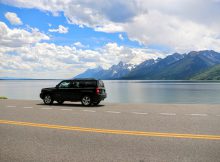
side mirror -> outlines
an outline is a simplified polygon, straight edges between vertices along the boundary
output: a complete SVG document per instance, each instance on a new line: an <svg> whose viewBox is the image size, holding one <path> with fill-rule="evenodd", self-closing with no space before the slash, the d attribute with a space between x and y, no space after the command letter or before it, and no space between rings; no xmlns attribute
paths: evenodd
<svg viewBox="0 0 220 162"><path fill-rule="evenodd" d="M56 85L56 89L57 88L60 86Z"/></svg>

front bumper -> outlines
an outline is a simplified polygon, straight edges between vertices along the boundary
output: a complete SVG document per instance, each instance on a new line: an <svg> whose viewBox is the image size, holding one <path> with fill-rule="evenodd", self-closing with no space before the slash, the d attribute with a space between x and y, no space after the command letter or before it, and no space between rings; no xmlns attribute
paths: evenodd
<svg viewBox="0 0 220 162"><path fill-rule="evenodd" d="M39 93L41 94L39 95L42 100L44 95L43 93Z"/></svg>

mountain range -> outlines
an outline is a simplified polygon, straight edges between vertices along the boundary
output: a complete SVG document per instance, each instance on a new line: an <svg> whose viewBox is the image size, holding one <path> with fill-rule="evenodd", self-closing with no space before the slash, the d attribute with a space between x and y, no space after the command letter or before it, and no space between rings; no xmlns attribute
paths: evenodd
<svg viewBox="0 0 220 162"><path fill-rule="evenodd" d="M162 59L162 58L146 60L138 65L128 64L122 62L122 61L117 64L112 66L108 69L104 69L100 67L93 69L89 69L73 78L87 78L108 79L112 79L112 80L116 79L137 80L185 80L194 79L198 80L207 79L211 80L214 79L220 79L220 53L216 52L212 50L205 50L203 51L192 51L187 54L183 54L175 53L168 56Z"/></svg>
<svg viewBox="0 0 220 162"><path fill-rule="evenodd" d="M78 75L73 78L89 78L106 79L119 79L129 74L135 67L135 65L131 64L126 64L121 61L116 65L111 66L109 69L104 69L99 66L98 68L90 69L87 70L81 74Z"/></svg>

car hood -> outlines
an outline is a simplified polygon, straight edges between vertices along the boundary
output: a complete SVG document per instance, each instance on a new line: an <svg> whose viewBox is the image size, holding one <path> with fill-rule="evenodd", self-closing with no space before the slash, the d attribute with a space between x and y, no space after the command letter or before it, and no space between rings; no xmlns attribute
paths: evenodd
<svg viewBox="0 0 220 162"><path fill-rule="evenodd" d="M43 88L42 91L46 91L55 90L57 88L53 87L48 87L50 88Z"/></svg>

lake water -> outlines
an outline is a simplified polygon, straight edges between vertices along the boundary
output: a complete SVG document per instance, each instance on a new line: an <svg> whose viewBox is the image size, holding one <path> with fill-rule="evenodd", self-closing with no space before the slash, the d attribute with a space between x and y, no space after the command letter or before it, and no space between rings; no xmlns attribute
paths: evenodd
<svg viewBox="0 0 220 162"><path fill-rule="evenodd" d="M196 103L205 104L220 104L220 82L205 82L183 81L140 81L136 80L128 81L125 80L121 81L113 80L115 81L104 81L106 89L108 96L105 102L120 103L187 103L191 103L198 104ZM49 87L53 87L61 81L58 80L0 80L0 96L5 96L11 99L21 99L36 100L40 99L39 94L42 88Z"/></svg>

